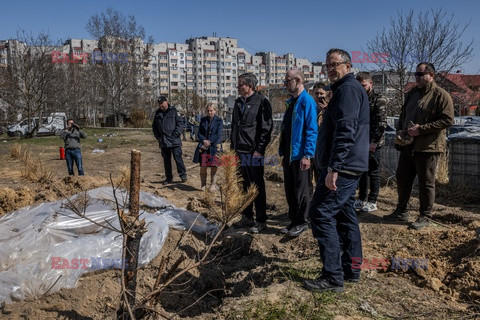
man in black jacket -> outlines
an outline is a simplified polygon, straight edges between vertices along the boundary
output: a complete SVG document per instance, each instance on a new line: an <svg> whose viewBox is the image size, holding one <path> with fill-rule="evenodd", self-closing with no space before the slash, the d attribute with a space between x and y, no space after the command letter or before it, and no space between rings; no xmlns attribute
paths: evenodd
<svg viewBox="0 0 480 320"><path fill-rule="evenodd" d="M153 132L155 137L159 143L159 145L163 159L164 159L165 179L162 183L165 185L172 182L173 179L171 158L172 154L176 163L178 173L181 178L182 182L186 182L187 178L186 169L182 157L182 147L181 136L183 129L182 120L179 116L176 109L170 106L166 97L161 95L157 100L159 108L156 112L152 126Z"/></svg>
<svg viewBox="0 0 480 320"><path fill-rule="evenodd" d="M266 229L266 222L267 218L266 209L266 196L264 176L264 158L265 150L271 138L272 128L272 111L270 103L267 98L256 91L257 80L254 74L250 73L246 73L239 76L237 86L240 97L236 99L233 111L231 133L231 149L234 149L240 161L240 170L243 180L243 186L245 191L252 183L256 185L258 190L258 194L254 201L256 212L256 222L253 218L253 203L242 212L243 216L241 221L234 226L239 227L250 227L250 232L257 233Z"/></svg>
<svg viewBox="0 0 480 320"><path fill-rule="evenodd" d="M351 72L351 56L344 50L335 48L329 50L326 56L326 66L333 94L324 115L318 136L318 151L320 175L310 206L309 211L313 234L319 245L321 259L323 263L322 273L318 279L304 281L308 289L321 292L326 291L340 292L344 290L344 280L351 282L358 282L360 275L360 269L352 263L362 259L361 237L356 214L354 207L355 194L361 174L368 170L369 142L369 100L366 92Z"/></svg>

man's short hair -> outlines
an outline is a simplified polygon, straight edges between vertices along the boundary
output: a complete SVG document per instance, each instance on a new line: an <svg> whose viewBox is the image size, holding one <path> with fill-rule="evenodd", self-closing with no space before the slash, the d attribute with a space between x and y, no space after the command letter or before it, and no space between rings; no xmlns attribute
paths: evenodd
<svg viewBox="0 0 480 320"><path fill-rule="evenodd" d="M251 87L254 90L256 90L257 85L258 81L256 77L253 73L244 73L239 76L238 81L241 82L246 85Z"/></svg>
<svg viewBox="0 0 480 320"><path fill-rule="evenodd" d="M74 119L70 118L66 120L67 125L69 121L73 121L74 123Z"/></svg>
<svg viewBox="0 0 480 320"><path fill-rule="evenodd" d="M347 51L337 48L331 48L327 53L327 57L334 53L336 53L340 55L343 61L349 63L351 66L351 57Z"/></svg>
<svg viewBox="0 0 480 320"><path fill-rule="evenodd" d="M372 81L372 75L368 72L358 72L356 76L356 80L360 81L358 82L367 81Z"/></svg>
<svg viewBox="0 0 480 320"><path fill-rule="evenodd" d="M425 70L429 72L435 73L435 68L433 64L429 62L422 62L417 65L417 68L421 66L421 65L425 65Z"/></svg>
<svg viewBox="0 0 480 320"><path fill-rule="evenodd" d="M325 83L323 82L317 82L317 84L316 82L312 88L312 90L321 89L325 90L326 91L331 91L331 87Z"/></svg>

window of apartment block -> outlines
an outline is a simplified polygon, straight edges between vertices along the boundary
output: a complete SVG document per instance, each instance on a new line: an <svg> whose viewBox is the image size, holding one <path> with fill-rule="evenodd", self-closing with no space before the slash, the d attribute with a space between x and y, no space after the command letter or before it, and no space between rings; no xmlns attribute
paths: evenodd
<svg viewBox="0 0 480 320"><path fill-rule="evenodd" d="M178 63L178 59L171 59L171 63Z"/></svg>

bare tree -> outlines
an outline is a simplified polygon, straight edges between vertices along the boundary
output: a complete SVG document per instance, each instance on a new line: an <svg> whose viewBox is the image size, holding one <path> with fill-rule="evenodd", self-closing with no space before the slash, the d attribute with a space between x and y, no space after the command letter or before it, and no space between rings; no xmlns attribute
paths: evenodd
<svg viewBox="0 0 480 320"><path fill-rule="evenodd" d="M448 72L461 66L472 58L473 40L464 44L461 39L469 24L461 25L455 22L454 15L450 15L443 9L416 12L411 10L407 13L397 11L397 16L390 19L390 26L384 29L371 40L367 42L367 48L375 57L371 59L384 72L385 84L396 91L394 95L401 99L396 103L397 108L403 104L404 97L403 93L406 84L414 79L411 73L419 62L432 62L437 70Z"/></svg>
<svg viewBox="0 0 480 320"><path fill-rule="evenodd" d="M55 44L47 33L41 32L37 35L29 34L22 30L17 31L17 40L10 41L12 56L6 69L3 70L0 78L0 95L5 102L13 108L19 114L28 120L28 131L27 136L35 136L40 122L39 120L35 125L31 118L38 117L40 120L44 114L55 111L63 91L57 89L61 86L60 76L61 72L57 66L51 62L51 51L55 48Z"/></svg>
<svg viewBox="0 0 480 320"><path fill-rule="evenodd" d="M103 99L102 104L107 108L104 113L113 115L113 125L118 126L121 122L121 115L128 115L133 108L137 108L147 100L146 96L151 90L148 85L148 71L143 70L148 64L148 46L144 45L145 32L143 27L137 24L134 16L126 17L112 8L108 8L105 12L91 16L86 26L86 30L99 41L100 55L99 63L94 63L93 78L100 88ZM122 59L105 60L105 57L124 55ZM94 52L93 59L97 59Z"/></svg>

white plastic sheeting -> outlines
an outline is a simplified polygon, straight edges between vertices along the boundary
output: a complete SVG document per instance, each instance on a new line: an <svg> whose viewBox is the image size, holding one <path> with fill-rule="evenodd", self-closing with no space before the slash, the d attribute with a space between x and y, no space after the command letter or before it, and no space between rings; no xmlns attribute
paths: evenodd
<svg viewBox="0 0 480 320"><path fill-rule="evenodd" d="M0 302L10 302L30 298L37 298L46 293L51 293L61 289L75 287L78 278L84 273L98 269L98 262L93 270L92 259L106 261L122 261L122 237L119 233L106 229L78 216L65 206L69 202L65 200L26 207L6 215L0 219ZM176 208L163 198L141 191L140 198L141 204L157 211L153 214L142 212L140 218L145 220L148 231L142 236L138 263L142 266L150 262L160 252L168 233L169 226L180 229L191 228L193 232L206 233L215 232L216 226L208 222L203 216L187 210ZM103 187L87 191L89 202L84 215L102 225L110 224L119 230L119 224L113 194L112 187ZM120 203L125 203L126 192L116 191ZM72 196L73 201L85 193ZM83 259L83 263L77 263Z"/></svg>

